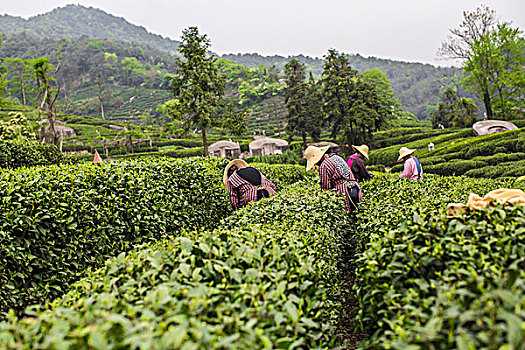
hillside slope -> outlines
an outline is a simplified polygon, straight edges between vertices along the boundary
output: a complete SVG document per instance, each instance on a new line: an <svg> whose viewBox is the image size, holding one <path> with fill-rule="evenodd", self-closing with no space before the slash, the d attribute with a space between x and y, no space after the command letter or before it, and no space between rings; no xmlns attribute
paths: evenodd
<svg viewBox="0 0 525 350"><path fill-rule="evenodd" d="M31 17L26 20L20 17L6 15L0 16L0 32L13 34L25 32L33 36L55 38L60 39L66 37L73 39L85 35L91 38L100 39L116 39L154 48L175 54L180 42L148 32L144 27L131 24L123 18L111 15L99 9L70 4L64 7L55 9L47 13Z"/></svg>

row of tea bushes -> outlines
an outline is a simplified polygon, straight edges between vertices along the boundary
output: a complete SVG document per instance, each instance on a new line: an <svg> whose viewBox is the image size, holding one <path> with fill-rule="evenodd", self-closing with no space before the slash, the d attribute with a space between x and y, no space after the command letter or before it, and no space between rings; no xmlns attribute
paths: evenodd
<svg viewBox="0 0 525 350"><path fill-rule="evenodd" d="M0 168L8 169L14 169L22 167L26 167L42 165L47 165L60 164L63 159L62 153L60 151L55 145L43 144L41 142L26 140L16 140L10 141L0 140Z"/></svg>
<svg viewBox="0 0 525 350"><path fill-rule="evenodd" d="M499 209L476 212L451 220L444 217L446 204L452 202L466 202L470 191L481 195L498 188L519 188L525 191L525 183L507 179L490 180L427 175L423 181L413 181L379 174L363 185L364 199L361 203L356 224L352 228L354 235L362 235L362 253L355 261L357 269L348 273L355 273L356 282L353 287L353 294L360 306L354 316L354 325L363 338L360 348L431 349L507 348L515 350L516 339L523 335L516 326L524 322L523 305L525 255L524 248L525 232L523 228L525 220L523 207L506 210Z"/></svg>
<svg viewBox="0 0 525 350"><path fill-rule="evenodd" d="M0 312L6 312L10 307L19 311L29 304L41 303L46 300L61 295L71 281L83 275L88 266L98 266L107 258L130 249L143 242L157 239L171 232L177 232L183 228L211 228L232 211L227 193L222 184L222 173L227 160L214 158L191 158L180 160L160 160L156 159L98 164L89 163L71 166L66 165L27 169L5 172L0 177L0 251L0 285ZM279 167L261 164L259 168L273 180L279 188L311 176L303 168L296 166Z"/></svg>
<svg viewBox="0 0 525 350"><path fill-rule="evenodd" d="M502 133L454 140L443 144L433 139L428 139L436 144L436 151L429 152L425 144L408 144L408 148L418 148L416 156L420 159L425 172L441 175L461 175L493 178L501 176L518 176L524 173L523 165L518 166L522 169L512 171L509 167L514 162L525 162L525 129L519 129ZM393 172L400 172L403 168L403 163L395 163L400 145L386 149L374 151L371 160L375 163L379 163L386 154L391 162ZM502 167L502 171L495 171L491 167L498 167Z"/></svg>
<svg viewBox="0 0 525 350"><path fill-rule="evenodd" d="M41 348L142 349L217 349L334 348L335 318L338 307L336 291L338 280L336 263L339 254L338 241L349 223L340 199L330 192L319 193L317 184L312 181L290 187L273 197L250 205L224 220L218 230L185 232L112 259L103 267L77 282L66 296L54 302L46 309L35 312L33 318L18 319L12 314L8 322L0 325L0 347L11 349Z"/></svg>
<svg viewBox="0 0 525 350"><path fill-rule="evenodd" d="M453 219L443 217L415 217L370 245L358 261L360 313L359 317L367 332L373 334L366 343L366 348L378 348L405 349L410 348L433 349L519 349L524 345L525 298L525 206L516 206L506 209L501 208L475 211Z"/></svg>
<svg viewBox="0 0 525 350"><path fill-rule="evenodd" d="M188 159L177 161L147 161L98 164L67 165L22 169L3 173L0 177L0 286L0 309L3 313L9 308L20 310L28 304L39 303L62 294L71 281L83 275L88 266L98 266L107 258L134 247L138 243L159 238L169 232L177 231L185 227L211 227L232 211L222 184L218 161L211 159Z"/></svg>

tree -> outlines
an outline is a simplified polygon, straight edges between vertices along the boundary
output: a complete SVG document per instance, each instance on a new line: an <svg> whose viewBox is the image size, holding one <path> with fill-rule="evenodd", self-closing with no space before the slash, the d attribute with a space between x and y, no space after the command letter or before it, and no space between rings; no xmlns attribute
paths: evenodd
<svg viewBox="0 0 525 350"><path fill-rule="evenodd" d="M226 127L234 120L242 120L242 113L237 114L217 113L221 108L224 112L227 108L223 100L225 81L224 77L220 75L214 57L209 56L207 52L211 45L206 35L200 35L197 27L190 27L184 30L179 48L182 57L176 57L177 70L175 74L166 75L168 87L177 101L180 109L175 115L183 122L199 128L202 134L205 157L208 155L208 148L206 134L208 127Z"/></svg>
<svg viewBox="0 0 525 350"><path fill-rule="evenodd" d="M372 132L380 129L390 111L384 104L373 84L365 81L358 73L349 66L347 57L339 54L334 50L329 50L329 54L325 56L325 66L320 80L323 84L324 112L327 116L327 120L332 129L332 137L336 138L339 134L341 140L350 150L352 144L372 142Z"/></svg>
<svg viewBox="0 0 525 350"><path fill-rule="evenodd" d="M324 103L323 110L328 122L332 129L332 137L335 138L344 126L348 135L346 135L349 141L354 133L355 122L350 114L350 110L352 103L350 96L353 88L353 83L357 78L357 72L350 67L348 60L344 55L340 54L334 49L330 49L327 55L324 56L325 60L324 68L320 80L322 84L323 97Z"/></svg>
<svg viewBox="0 0 525 350"><path fill-rule="evenodd" d="M303 151L307 146L308 117L307 110L307 85L305 81L305 65L295 59L293 59L285 65L286 86L284 90L285 104L288 110L287 119L287 127L288 131L291 135L298 133L301 135L303 144Z"/></svg>
<svg viewBox="0 0 525 350"><path fill-rule="evenodd" d="M5 92L7 88L6 75L5 71L6 71L5 67L4 67L2 58L0 58L0 107L3 103L3 98L5 94ZM0 33L0 43L2 40L2 36Z"/></svg>
<svg viewBox="0 0 525 350"><path fill-rule="evenodd" d="M464 19L459 27L450 31L452 35L443 44L438 54L445 57L463 60L464 77L462 81L466 87L476 93L483 102L488 119L493 119L495 114L503 117L514 104L522 98L524 89L523 85L523 69L525 49L524 40L519 29L511 28L509 23L498 23L495 12L487 7L478 7L475 12L464 12Z"/></svg>
<svg viewBox="0 0 525 350"><path fill-rule="evenodd" d="M307 102L306 100L307 108L307 126L310 134L314 142L319 142L321 133L324 121L323 118L323 113L322 109L323 103L321 85L320 83L315 81L312 71L311 73L310 71L308 84L307 89Z"/></svg>
<svg viewBox="0 0 525 350"><path fill-rule="evenodd" d="M61 61L60 48L59 46L58 61L56 68L49 62L49 58L43 57L38 58L33 61L33 67L38 90L38 96L37 100L42 99L39 105L39 109L43 110L47 117L49 124L49 134L43 135L43 139L48 142L54 144L58 143L55 126L56 112L56 102L60 91L60 87L56 85L56 81L55 77L61 66ZM44 134L46 134L46 129L44 129Z"/></svg>
<svg viewBox="0 0 525 350"><path fill-rule="evenodd" d="M391 82L387 77L385 73L376 68L372 68L366 70L363 74L364 81L369 82L375 85L376 89L381 100L384 106L392 111L392 113L396 115L402 113L401 105L394 93L392 89Z"/></svg>
<svg viewBox="0 0 525 350"><path fill-rule="evenodd" d="M477 107L471 99L459 97L456 90L451 87L447 87L445 91L442 93L441 100L438 105L436 110L432 112L431 117L432 124L434 128L437 128L440 124L447 128L450 127L471 127L476 121L476 117L478 113Z"/></svg>
<svg viewBox="0 0 525 350"><path fill-rule="evenodd" d="M507 22L502 24L498 24L496 29L485 36L473 46L473 56L479 56L490 55L489 67L492 72L490 79L491 107L496 117L500 119L514 119L514 113L524 108L525 104L523 98L525 91L525 73L523 67L525 64L525 39L521 36L522 32L516 28L511 28ZM467 85L475 89L478 78L478 69L475 64L475 60L466 62L464 69L468 74L463 80Z"/></svg>

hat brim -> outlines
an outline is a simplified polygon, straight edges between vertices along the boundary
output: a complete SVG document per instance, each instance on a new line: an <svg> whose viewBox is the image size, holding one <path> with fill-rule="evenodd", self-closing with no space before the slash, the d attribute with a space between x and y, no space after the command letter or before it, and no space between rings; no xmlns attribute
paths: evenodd
<svg viewBox="0 0 525 350"><path fill-rule="evenodd" d="M403 154L399 154L401 155L399 156L397 162L399 162L405 157L414 153L417 149L410 149L409 151Z"/></svg>
<svg viewBox="0 0 525 350"><path fill-rule="evenodd" d="M231 161L230 161L226 167L225 168L223 174L223 183L226 189L228 189L228 172L231 167L235 165L236 167L240 169L245 168L249 166L244 160L240 159L235 159Z"/></svg>
<svg viewBox="0 0 525 350"><path fill-rule="evenodd" d="M368 155L363 153L364 152L361 152L359 148L358 148L353 145L351 145L351 146L355 152L356 152L362 155L368 160L369 160L369 159Z"/></svg>
<svg viewBox="0 0 525 350"><path fill-rule="evenodd" d="M323 156L327 151L330 147L330 146L319 147L320 152L319 152L309 159L307 159L307 162L306 171L308 171L313 168L313 166L319 162Z"/></svg>

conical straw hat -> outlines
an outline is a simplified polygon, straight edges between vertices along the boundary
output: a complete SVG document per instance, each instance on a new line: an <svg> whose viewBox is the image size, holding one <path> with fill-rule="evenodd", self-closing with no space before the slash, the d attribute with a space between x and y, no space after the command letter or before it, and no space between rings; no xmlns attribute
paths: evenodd
<svg viewBox="0 0 525 350"><path fill-rule="evenodd" d="M357 152L361 154L367 159L369 159L368 155L369 149L370 148L366 145L356 146L352 145L352 148Z"/></svg>
<svg viewBox="0 0 525 350"><path fill-rule="evenodd" d="M399 162L400 161L405 157L412 154L417 150L415 149L410 149L406 147L402 147L399 151L399 155L400 154L397 161Z"/></svg>
<svg viewBox="0 0 525 350"><path fill-rule="evenodd" d="M248 167L248 165L246 162L246 161L240 159L236 159L234 160L233 160L228 164L224 170L223 177L223 183L227 190L228 188L228 171L231 167L235 165L238 169L240 169Z"/></svg>
<svg viewBox="0 0 525 350"><path fill-rule="evenodd" d="M307 171L311 169L323 156L330 147L330 146L319 147L313 146L308 146L304 152L304 156L307 160L307 164L306 169Z"/></svg>

